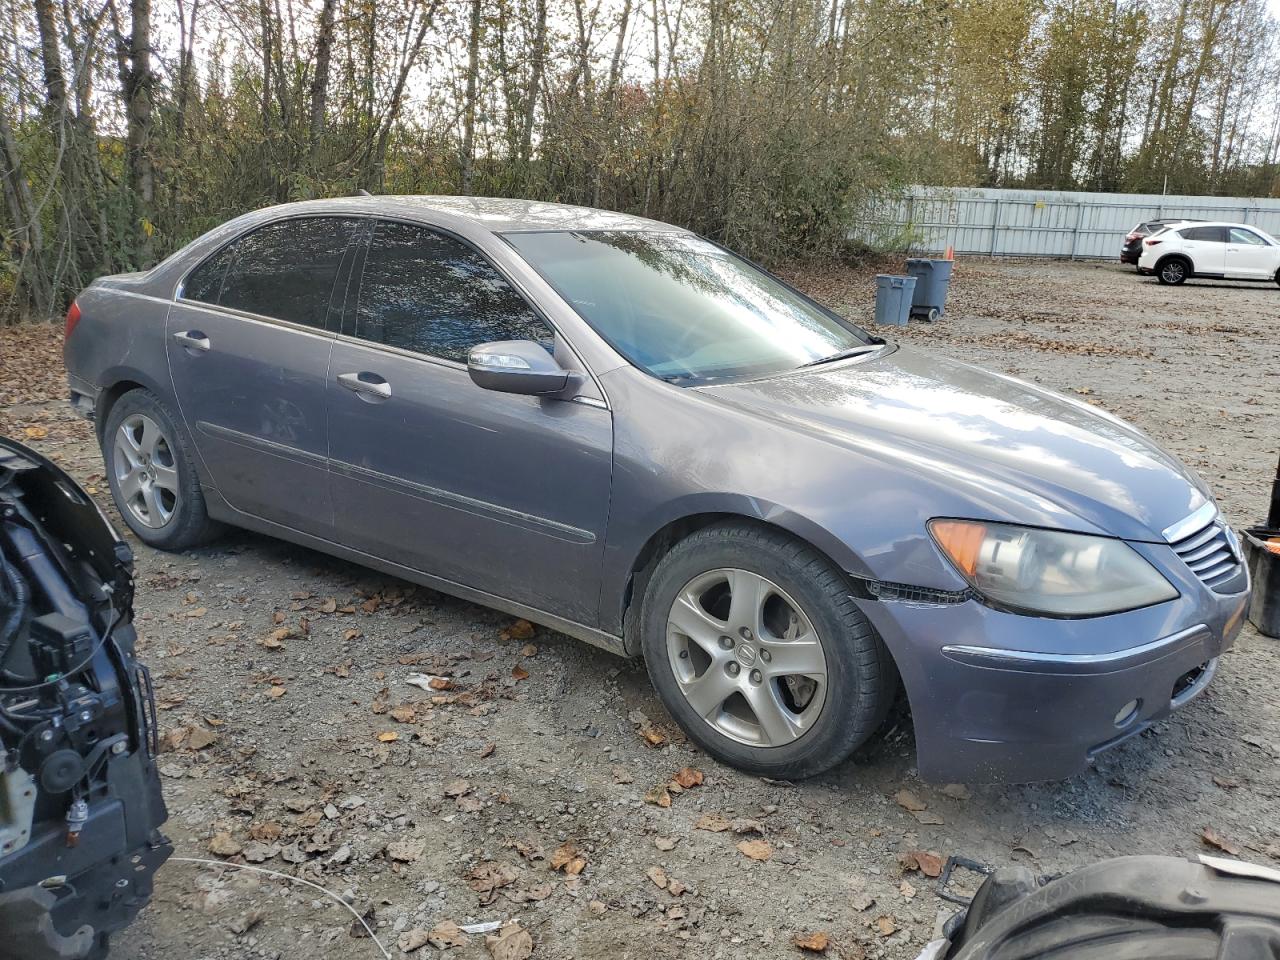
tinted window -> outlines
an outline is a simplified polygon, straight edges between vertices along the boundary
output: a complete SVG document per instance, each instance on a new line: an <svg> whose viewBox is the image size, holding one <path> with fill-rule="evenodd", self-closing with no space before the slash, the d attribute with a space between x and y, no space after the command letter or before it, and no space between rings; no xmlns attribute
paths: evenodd
<svg viewBox="0 0 1280 960"><path fill-rule="evenodd" d="M216 302L222 306L317 328L324 328L332 289L342 257L360 220L333 218L308 218L282 221L265 226L237 240L223 252L230 257ZM192 299L207 299L196 295L189 281L186 296ZM192 281L207 266L212 268L218 256L192 274Z"/></svg>
<svg viewBox="0 0 1280 960"><path fill-rule="evenodd" d="M410 224L382 222L377 225L365 261L356 317L356 335L361 339L464 363L471 348L481 343L505 340L533 340L552 350L553 334L549 327L478 252L454 238Z"/></svg>
<svg viewBox="0 0 1280 960"><path fill-rule="evenodd" d="M1225 242L1224 229L1219 227L1201 227L1186 229L1180 231L1182 237L1187 240L1209 242Z"/></svg>
<svg viewBox="0 0 1280 960"><path fill-rule="evenodd" d="M1267 243L1259 236L1251 231L1240 228L1231 228L1229 232L1230 242L1242 244L1258 245L1263 246Z"/></svg>
<svg viewBox="0 0 1280 960"><path fill-rule="evenodd" d="M232 243L205 261L188 275L183 287L183 298L213 304L217 303L227 265L234 257L235 243Z"/></svg>

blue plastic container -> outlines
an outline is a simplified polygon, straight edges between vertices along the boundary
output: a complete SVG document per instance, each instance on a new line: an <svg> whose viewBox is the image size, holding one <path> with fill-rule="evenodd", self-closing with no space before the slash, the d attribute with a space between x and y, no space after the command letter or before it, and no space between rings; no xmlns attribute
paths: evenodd
<svg viewBox="0 0 1280 960"><path fill-rule="evenodd" d="M875 322L879 325L887 325L908 326L911 311L916 279L910 276L877 275L876 279L877 287L875 309Z"/></svg>
<svg viewBox="0 0 1280 960"><path fill-rule="evenodd" d="M908 274L916 279L912 302L911 313L933 322L940 318L943 314L953 268L955 261L944 259L922 258L908 258L906 262Z"/></svg>

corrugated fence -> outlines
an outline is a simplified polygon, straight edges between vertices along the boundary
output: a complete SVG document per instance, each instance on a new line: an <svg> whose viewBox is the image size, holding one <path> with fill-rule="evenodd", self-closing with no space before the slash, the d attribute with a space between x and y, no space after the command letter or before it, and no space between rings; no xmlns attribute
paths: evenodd
<svg viewBox="0 0 1280 960"><path fill-rule="evenodd" d="M1274 236L1280 236L1280 199L1207 197L993 189L912 187L898 195L872 200L852 235L880 248L903 250L925 254L942 252L951 245L957 254L1085 259L1117 258L1124 235L1138 222L1151 219L1181 217L1252 224Z"/></svg>

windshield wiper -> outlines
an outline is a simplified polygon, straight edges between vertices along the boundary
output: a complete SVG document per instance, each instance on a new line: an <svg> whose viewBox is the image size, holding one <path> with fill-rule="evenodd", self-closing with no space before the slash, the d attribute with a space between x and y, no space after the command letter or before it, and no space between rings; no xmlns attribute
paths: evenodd
<svg viewBox="0 0 1280 960"><path fill-rule="evenodd" d="M884 345L883 340L879 343L869 344L843 350L831 355L801 364L799 368L805 368L837 361L877 351Z"/></svg>

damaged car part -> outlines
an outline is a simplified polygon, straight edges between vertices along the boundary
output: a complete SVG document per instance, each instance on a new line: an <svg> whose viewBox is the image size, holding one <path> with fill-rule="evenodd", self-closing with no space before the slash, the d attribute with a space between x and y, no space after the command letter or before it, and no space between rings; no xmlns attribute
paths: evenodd
<svg viewBox="0 0 1280 960"><path fill-rule="evenodd" d="M84 960L106 956L110 936L126 926L151 897L153 874L172 851L159 828L167 817L155 764L155 713L148 672L134 657L132 554L88 496L62 469L20 444L0 438L0 746L0 931L0 960Z"/></svg>

